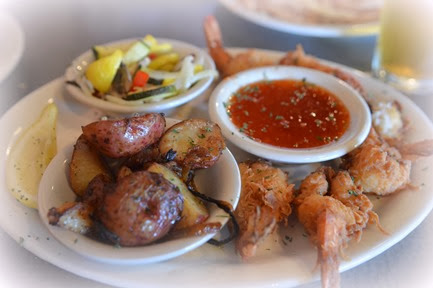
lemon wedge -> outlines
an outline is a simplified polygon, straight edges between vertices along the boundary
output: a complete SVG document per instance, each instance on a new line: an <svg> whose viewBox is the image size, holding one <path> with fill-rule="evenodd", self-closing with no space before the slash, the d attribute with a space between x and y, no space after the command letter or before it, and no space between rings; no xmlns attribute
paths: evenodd
<svg viewBox="0 0 433 288"><path fill-rule="evenodd" d="M99 92L104 93L108 91L119 67L122 61L123 53L120 49L116 49L111 55L103 57L91 63L88 67L86 71L86 77Z"/></svg>
<svg viewBox="0 0 433 288"><path fill-rule="evenodd" d="M57 153L56 132L56 126L58 111L57 107L54 103L50 103L45 107L37 120L30 127L25 130L12 147L8 156L7 169L7 186L15 198L27 207L33 208L37 208L37 201L38 187L43 173L50 162Z"/></svg>

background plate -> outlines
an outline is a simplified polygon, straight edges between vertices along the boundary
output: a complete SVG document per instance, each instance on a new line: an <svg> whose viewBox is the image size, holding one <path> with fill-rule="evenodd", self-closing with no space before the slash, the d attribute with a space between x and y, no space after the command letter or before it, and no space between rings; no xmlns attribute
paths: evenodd
<svg viewBox="0 0 433 288"><path fill-rule="evenodd" d="M245 8L236 1L232 0L220 0L220 3L228 9L228 10L244 19L259 25L278 31L308 36L327 37L363 36L373 35L377 34L379 30L379 26L378 22L344 25L342 24L329 25L321 24L303 24L293 23L273 18L265 14L245 9Z"/></svg>

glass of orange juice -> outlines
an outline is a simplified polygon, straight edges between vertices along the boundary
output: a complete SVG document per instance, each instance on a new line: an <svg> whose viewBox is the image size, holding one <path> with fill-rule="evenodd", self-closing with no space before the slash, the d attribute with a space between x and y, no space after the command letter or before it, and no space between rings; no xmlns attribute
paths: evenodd
<svg viewBox="0 0 433 288"><path fill-rule="evenodd" d="M375 53L373 58L372 65L373 75L382 80L411 95L433 95L433 0L384 0L384 5L382 9L381 16L380 32Z"/></svg>

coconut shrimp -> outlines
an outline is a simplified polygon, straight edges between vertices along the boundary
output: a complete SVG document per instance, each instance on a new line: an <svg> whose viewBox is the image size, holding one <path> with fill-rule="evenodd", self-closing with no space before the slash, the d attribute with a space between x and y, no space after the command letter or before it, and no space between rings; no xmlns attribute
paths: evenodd
<svg viewBox="0 0 433 288"><path fill-rule="evenodd" d="M240 54L233 56L224 49L220 28L218 23L214 16L210 15L206 17L204 24L204 30L209 52L215 62L217 69L221 72L223 77L230 76L244 70L250 69L252 68L270 65L276 65L275 61L259 55L252 49Z"/></svg>
<svg viewBox="0 0 433 288"><path fill-rule="evenodd" d="M302 45L297 45L296 50L287 52L286 54L279 62L280 65L300 66L303 67L318 70L334 76L344 81L356 90L363 96L365 97L366 93L363 87L357 79L351 75L338 68L329 66L322 63L316 58L310 55L306 54L303 49Z"/></svg>
<svg viewBox="0 0 433 288"><path fill-rule="evenodd" d="M363 95L364 97L366 94L362 86L354 77L340 69L323 64L316 58L305 53L301 45L298 45L295 51L289 51L281 60L274 60L265 56L254 49L247 50L246 52L235 55L231 55L228 51L225 50L219 25L214 16L210 15L204 20L204 30L208 49L211 56L215 62L218 69L224 77L230 76L244 70L263 66L274 65L281 65L300 66L317 70L330 74L346 82Z"/></svg>
<svg viewBox="0 0 433 288"><path fill-rule="evenodd" d="M353 177L356 185L361 186L364 192L384 196L406 188L410 183L410 174L412 165L412 161L420 157L425 157L433 154L433 140L426 140L415 143L407 144L400 144L398 147L392 146L379 135L373 127L367 138L361 146L354 150L344 157L342 167L348 170Z"/></svg>
<svg viewBox="0 0 433 288"><path fill-rule="evenodd" d="M292 200L293 190L294 185L288 183L288 177L286 173L263 162L255 162L253 163L240 163L239 167L241 174L242 187L240 200L235 212L235 215L240 227L240 233L236 245L237 250L243 259L247 259L255 255L257 248L263 240L276 229L278 223L287 221L287 217L291 214L291 209L290 204Z"/></svg>
<svg viewBox="0 0 433 288"><path fill-rule="evenodd" d="M339 257L347 246L350 240L354 238L359 241L363 230L368 223L375 222L382 231L378 221L378 217L376 213L372 211L373 206L369 199L365 196L359 188L354 185L352 179L347 171L340 171L336 173L332 168L327 167L323 167L309 175L303 180L300 186L299 193L294 202L297 208L297 215L299 220L305 228L311 240L318 247L318 263L321 269L321 273L322 287L339 287Z"/></svg>

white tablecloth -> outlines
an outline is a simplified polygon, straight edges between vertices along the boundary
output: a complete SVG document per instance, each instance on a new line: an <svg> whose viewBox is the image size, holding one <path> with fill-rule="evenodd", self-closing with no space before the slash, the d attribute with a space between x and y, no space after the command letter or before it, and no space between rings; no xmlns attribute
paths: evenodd
<svg viewBox="0 0 433 288"><path fill-rule="evenodd" d="M368 72L376 37L366 37L342 39L325 39L292 35L266 29L241 19L229 12L216 1L195 0L173 1L166 0L158 1L114 1L89 1L81 0L69 1L41 0L37 1L25 0L0 1L0 9L7 11L16 18L21 25L25 35L24 52L18 66L0 84L0 115L21 98L38 87L62 75L65 68L73 58L95 43L102 43L149 33L162 37L179 39L204 47L205 42L202 30L202 21L207 14L214 14L219 19L227 46L264 48L284 51L294 48L297 43L302 43L306 51L319 57L341 63ZM433 287L433 214L430 214L424 222L403 240L379 256L353 269L342 274L342 287ZM109 286L82 278L60 269L38 258L23 248L0 229L0 287L83 287L96 288ZM429 98L415 98L415 102L433 119L433 95ZM319 287L320 283L316 282L301 287Z"/></svg>

